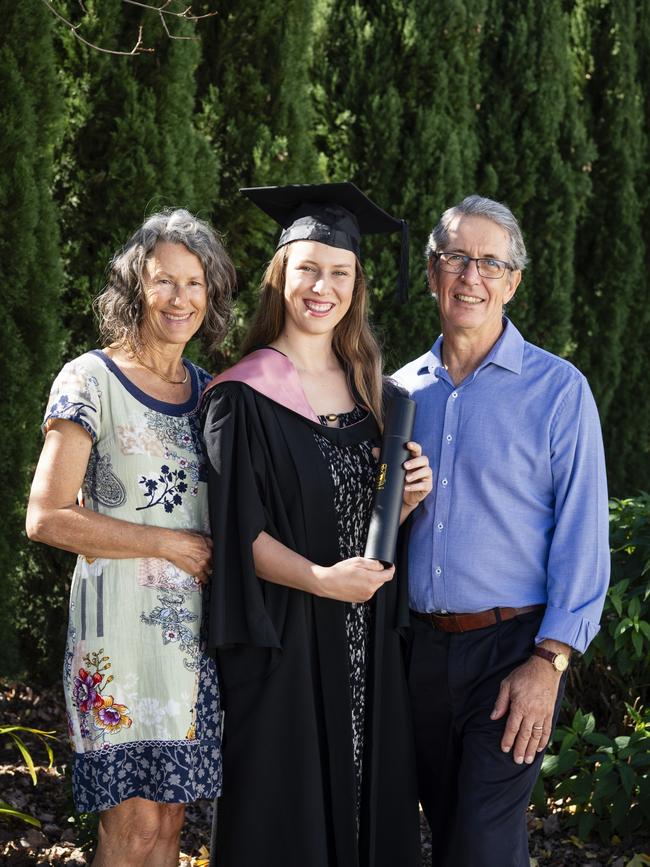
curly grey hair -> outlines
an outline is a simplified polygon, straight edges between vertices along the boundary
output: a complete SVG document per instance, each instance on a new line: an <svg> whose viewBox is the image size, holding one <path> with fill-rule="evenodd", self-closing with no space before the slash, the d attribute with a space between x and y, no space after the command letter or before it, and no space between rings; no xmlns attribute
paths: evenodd
<svg viewBox="0 0 650 867"><path fill-rule="evenodd" d="M158 243L182 244L200 260L206 277L208 299L205 318L199 331L208 352L213 353L221 343L230 323L232 312L232 296L236 281L235 269L216 232L206 223L184 209L169 209L150 216L125 245L111 260L107 284L96 299L93 305L98 316L100 335L105 345L125 346L137 351L143 346L140 331L144 315L143 274L146 261Z"/></svg>
<svg viewBox="0 0 650 867"><path fill-rule="evenodd" d="M458 204L446 210L431 233L425 251L426 255L429 259L433 254L446 248L449 239L448 234L451 223L457 216L479 216L484 217L499 225L507 232L509 240L509 264L516 270L523 270L528 262L526 249L519 223L507 206L494 200L476 195L469 195Z"/></svg>

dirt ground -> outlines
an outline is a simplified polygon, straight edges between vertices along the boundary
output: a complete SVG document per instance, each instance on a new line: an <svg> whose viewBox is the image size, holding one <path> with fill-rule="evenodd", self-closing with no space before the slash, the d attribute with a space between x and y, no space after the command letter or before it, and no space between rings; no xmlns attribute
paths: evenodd
<svg viewBox="0 0 650 867"><path fill-rule="evenodd" d="M0 680L0 725L18 723L57 732L57 739L53 744L55 763L48 769L45 750L31 738L27 737L37 767L38 783L34 785L15 748L4 737L0 743L0 798L14 807L39 819L42 824L38 829L16 820L0 820L0 865L19 867L26 865L67 865L77 867L91 864L96 823L93 817L81 817L74 812L67 769L71 757L64 733L62 700L58 689L36 692L23 684L10 684ZM531 810L529 817L531 867L642 867L650 864L650 839L616 843L604 848L600 843L585 844L562 830L562 817L558 813L539 818ZM180 864L184 867L208 867L212 804L199 801L189 807L182 840ZM426 822L422 819L423 866L431 866L431 842Z"/></svg>

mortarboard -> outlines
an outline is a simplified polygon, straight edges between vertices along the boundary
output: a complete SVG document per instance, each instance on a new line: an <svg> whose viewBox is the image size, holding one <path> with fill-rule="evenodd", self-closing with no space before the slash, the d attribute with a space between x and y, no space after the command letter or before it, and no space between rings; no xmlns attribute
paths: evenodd
<svg viewBox="0 0 650 867"><path fill-rule="evenodd" d="M363 234L387 233L401 231L402 236L401 255L398 283L398 298L403 303L407 300L408 278L408 227L405 220L394 218L375 204L351 182L243 188L239 191L283 227L277 248L298 240L313 240L350 251L360 258L360 241Z"/></svg>

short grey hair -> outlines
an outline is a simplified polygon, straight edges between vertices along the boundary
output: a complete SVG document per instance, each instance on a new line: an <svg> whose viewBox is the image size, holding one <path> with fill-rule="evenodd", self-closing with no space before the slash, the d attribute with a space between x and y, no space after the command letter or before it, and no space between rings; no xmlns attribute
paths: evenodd
<svg viewBox="0 0 650 867"><path fill-rule="evenodd" d="M144 315L143 276L146 261L158 243L182 244L200 260L205 274L207 287L207 310L200 331L206 350L213 354L224 338L232 317L232 297L236 281L235 269L218 235L209 224L199 219L184 209L170 209L151 215L110 262L107 284L93 304L98 317L100 334L105 346L115 344L136 350L142 347L140 331Z"/></svg>
<svg viewBox="0 0 650 867"><path fill-rule="evenodd" d="M522 270L526 267L528 260L524 239L518 222L511 211L505 204L475 194L467 197L458 204L446 210L431 233L425 250L427 258L440 251L444 251L449 241L449 227L454 219L461 216L478 216L486 218L500 226L506 231L509 239L509 264L516 270Z"/></svg>

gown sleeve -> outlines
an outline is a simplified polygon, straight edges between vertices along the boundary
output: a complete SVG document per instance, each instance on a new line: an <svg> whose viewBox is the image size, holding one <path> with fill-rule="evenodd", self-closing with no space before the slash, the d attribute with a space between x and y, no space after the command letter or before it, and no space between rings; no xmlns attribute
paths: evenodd
<svg viewBox="0 0 650 867"><path fill-rule="evenodd" d="M213 565L209 607L208 646L212 648L232 648L243 645L254 648L280 648L280 639L266 596L273 591L256 575L252 547L254 541L262 530L273 532L273 522L264 503L263 493L265 480L264 463L265 450L259 434L259 419L252 417L253 402L247 402L235 383L215 386L206 396L202 413L204 438L208 460L208 483L210 516L213 540Z"/></svg>

